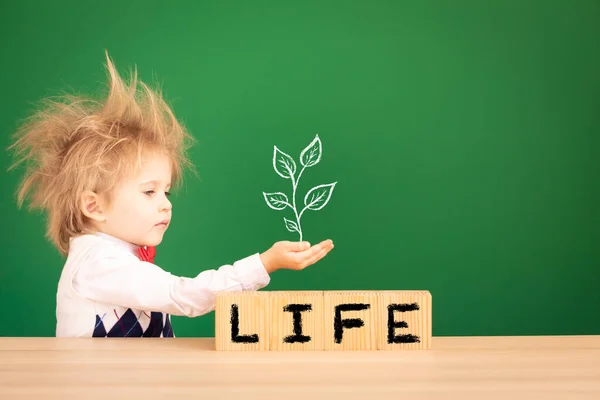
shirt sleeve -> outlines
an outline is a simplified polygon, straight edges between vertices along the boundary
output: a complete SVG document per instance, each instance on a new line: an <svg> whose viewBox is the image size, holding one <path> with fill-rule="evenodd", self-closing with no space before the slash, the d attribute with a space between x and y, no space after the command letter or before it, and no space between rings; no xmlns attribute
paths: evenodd
<svg viewBox="0 0 600 400"><path fill-rule="evenodd" d="M134 309L169 313L173 315L193 317L205 314L213 310L215 306L215 293L222 291L254 291L265 287L270 281L270 277L261 261L258 253L235 262L233 265L224 265L217 269L203 271L193 278L175 276L154 264L139 260L134 256L124 259L117 257L106 256L80 267L73 276L72 282L74 290L86 298L103 303L113 304Z"/></svg>

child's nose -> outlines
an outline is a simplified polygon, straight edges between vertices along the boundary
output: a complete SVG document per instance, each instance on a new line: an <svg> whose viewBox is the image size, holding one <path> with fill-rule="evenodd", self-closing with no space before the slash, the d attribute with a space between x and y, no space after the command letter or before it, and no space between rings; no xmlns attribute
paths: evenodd
<svg viewBox="0 0 600 400"><path fill-rule="evenodd" d="M161 205L161 212L162 210L166 211L170 211L172 208L172 204L166 197Z"/></svg>

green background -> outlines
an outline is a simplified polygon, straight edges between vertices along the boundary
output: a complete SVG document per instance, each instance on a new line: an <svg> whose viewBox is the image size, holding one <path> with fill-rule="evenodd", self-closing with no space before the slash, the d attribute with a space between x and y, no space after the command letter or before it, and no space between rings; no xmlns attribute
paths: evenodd
<svg viewBox="0 0 600 400"><path fill-rule="evenodd" d="M322 162L304 172L298 191L298 202L315 185L338 181L329 204L321 211L307 211L301 220L306 239L314 243L330 237L337 246L324 260L301 272L276 271L268 290L430 289L433 297L433 335L600 334L600 116L600 1L318 1L186 2L79 1L2 3L0 15L0 116L1 144L5 150L16 127L40 98L62 92L98 93L105 86L104 52L106 48L123 74L136 65L144 82L160 84L176 113L198 141L191 154L200 178L189 175L183 188L173 196L174 220L158 250L157 264L174 274L190 276L265 250L278 240L297 240L282 224L291 212L268 209L261 191L291 192L291 182L278 176L272 168L273 145L296 158L318 133L323 142ZM44 237L44 216L16 208L14 192L22 170L7 173L11 155L3 150L0 200L3 213L0 280L3 336L54 336L56 284L64 261ZM214 335L214 313L193 319L174 317L174 330L179 337Z"/></svg>

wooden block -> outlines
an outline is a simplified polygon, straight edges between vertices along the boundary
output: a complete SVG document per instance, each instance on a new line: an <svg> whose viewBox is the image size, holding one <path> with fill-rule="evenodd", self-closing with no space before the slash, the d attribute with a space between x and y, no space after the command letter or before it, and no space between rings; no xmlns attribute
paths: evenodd
<svg viewBox="0 0 600 400"><path fill-rule="evenodd" d="M269 292L269 320L271 324L270 337L270 350L279 351L306 351L323 350L323 291L275 291Z"/></svg>
<svg viewBox="0 0 600 400"><path fill-rule="evenodd" d="M376 313L378 297L376 291L324 291L324 350L376 350L377 313Z"/></svg>
<svg viewBox="0 0 600 400"><path fill-rule="evenodd" d="M432 326L432 310L431 295L429 291L377 291L378 300L376 309L377 315L377 350L422 350L431 348Z"/></svg>
<svg viewBox="0 0 600 400"><path fill-rule="evenodd" d="M233 291L231 292L221 292L216 295L215 313L216 317L215 326L215 343L217 351L269 351L269 331L270 325L268 309L268 292L254 291Z"/></svg>
<svg viewBox="0 0 600 400"><path fill-rule="evenodd" d="M432 337L432 298L429 291L393 291L247 291L221 292L216 295L215 317L215 342L217 351L269 351L348 350L407 350L430 349Z"/></svg>

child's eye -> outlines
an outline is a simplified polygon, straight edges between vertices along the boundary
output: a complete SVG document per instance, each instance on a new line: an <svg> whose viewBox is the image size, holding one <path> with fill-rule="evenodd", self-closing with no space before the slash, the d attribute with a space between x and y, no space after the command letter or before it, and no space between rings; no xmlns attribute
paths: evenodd
<svg viewBox="0 0 600 400"><path fill-rule="evenodd" d="M166 190L165 194L167 197L171 195L171 193L167 191Z"/></svg>
<svg viewBox="0 0 600 400"><path fill-rule="evenodd" d="M154 190L150 190L143 192L147 195L152 195L154 192Z"/></svg>

